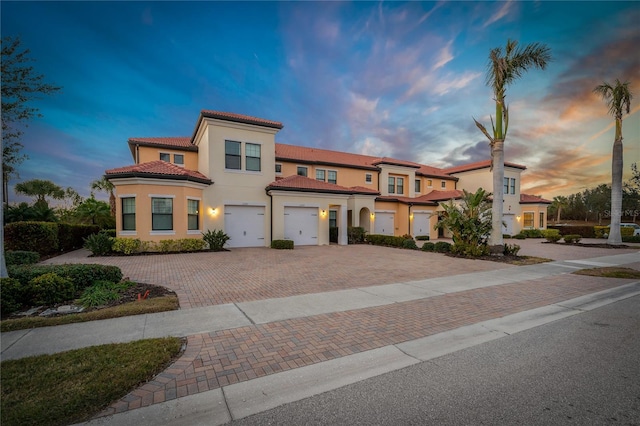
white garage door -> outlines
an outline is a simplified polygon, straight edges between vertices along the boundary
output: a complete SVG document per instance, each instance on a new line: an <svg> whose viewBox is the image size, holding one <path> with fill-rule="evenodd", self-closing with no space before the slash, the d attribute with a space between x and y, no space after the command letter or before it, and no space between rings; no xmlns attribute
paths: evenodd
<svg viewBox="0 0 640 426"><path fill-rule="evenodd" d="M228 205L224 207L225 233L229 235L230 239L227 244L228 247L260 247L265 245L265 232L264 228L265 208L262 206L238 206Z"/></svg>
<svg viewBox="0 0 640 426"><path fill-rule="evenodd" d="M430 236L430 213L414 213L413 218L413 236Z"/></svg>
<svg viewBox="0 0 640 426"><path fill-rule="evenodd" d="M304 207L285 207L284 212L284 223L285 239L294 241L294 245L318 245L318 208Z"/></svg>
<svg viewBox="0 0 640 426"><path fill-rule="evenodd" d="M381 213L375 212L375 234L384 235L394 235L394 213Z"/></svg>
<svg viewBox="0 0 640 426"><path fill-rule="evenodd" d="M513 220L514 216L512 215L503 215L503 234L513 235Z"/></svg>

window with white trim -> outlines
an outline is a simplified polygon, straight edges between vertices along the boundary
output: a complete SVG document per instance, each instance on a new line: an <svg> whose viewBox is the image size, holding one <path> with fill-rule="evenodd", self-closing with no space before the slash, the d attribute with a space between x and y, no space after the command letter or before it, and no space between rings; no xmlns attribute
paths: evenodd
<svg viewBox="0 0 640 426"><path fill-rule="evenodd" d="M282 165L280 164L275 164L275 172L279 174L280 173L282 173Z"/></svg>
<svg viewBox="0 0 640 426"><path fill-rule="evenodd" d="M159 159L162 161L168 162L172 161L170 159L170 154L168 153L160 153L159 155Z"/></svg>
<svg viewBox="0 0 640 426"><path fill-rule="evenodd" d="M401 194L400 195L404 194L404 188L403 186L404 182L404 178L400 177L399 176L396 180L397 182L396 186L397 192L397 194Z"/></svg>
<svg viewBox="0 0 640 426"><path fill-rule="evenodd" d="M327 182L333 184L337 184L337 171L335 171L329 170L327 176Z"/></svg>
<svg viewBox="0 0 640 426"><path fill-rule="evenodd" d="M297 175L307 177L307 171L308 171L307 167L299 166L297 168Z"/></svg>
<svg viewBox="0 0 640 426"><path fill-rule="evenodd" d="M526 228L533 228L534 226L534 213L532 212L524 212L523 217L523 227Z"/></svg>
<svg viewBox="0 0 640 426"><path fill-rule="evenodd" d="M241 144L240 142L225 140L225 169L236 170L241 170Z"/></svg>
<svg viewBox="0 0 640 426"><path fill-rule="evenodd" d="M421 191L421 183L420 179L416 179L415 182L415 187L414 189L416 194L419 194Z"/></svg>
<svg viewBox="0 0 640 426"><path fill-rule="evenodd" d="M247 143L245 145L246 169L248 171L261 171L261 147L259 144Z"/></svg>
<svg viewBox="0 0 640 426"><path fill-rule="evenodd" d="M135 214L135 197L127 197L121 199L122 211L122 231L136 231Z"/></svg>
<svg viewBox="0 0 640 426"><path fill-rule="evenodd" d="M316 180L324 182L325 180L325 170L321 169L316 169Z"/></svg>
<svg viewBox="0 0 640 426"><path fill-rule="evenodd" d="M173 230L173 198L152 198L152 231L160 231Z"/></svg>
<svg viewBox="0 0 640 426"><path fill-rule="evenodd" d="M188 225L187 230L199 230L199 200L187 199L187 211Z"/></svg>
<svg viewBox="0 0 640 426"><path fill-rule="evenodd" d="M389 177L388 180L388 190L389 194L394 194L395 192L395 177Z"/></svg>
<svg viewBox="0 0 640 426"><path fill-rule="evenodd" d="M444 181L441 181L441 187L442 189L446 189L446 181L442 180Z"/></svg>
<svg viewBox="0 0 640 426"><path fill-rule="evenodd" d="M515 194L516 192L515 190L516 180L515 178L511 178L510 181L510 186L511 194Z"/></svg>
<svg viewBox="0 0 640 426"><path fill-rule="evenodd" d="M182 154L174 154L174 164L181 166L184 166L184 155Z"/></svg>
<svg viewBox="0 0 640 426"><path fill-rule="evenodd" d="M372 174L368 173L366 173L365 176L365 183L370 184L372 183Z"/></svg>
<svg viewBox="0 0 640 426"><path fill-rule="evenodd" d="M510 178L507 177L503 178L503 190L504 194L508 194L509 192L509 179Z"/></svg>

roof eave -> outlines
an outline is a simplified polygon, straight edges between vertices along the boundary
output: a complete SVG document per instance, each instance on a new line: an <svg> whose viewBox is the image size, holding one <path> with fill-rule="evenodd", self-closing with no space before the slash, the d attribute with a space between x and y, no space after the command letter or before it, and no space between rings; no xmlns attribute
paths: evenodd
<svg viewBox="0 0 640 426"><path fill-rule="evenodd" d="M193 176L183 175L169 175L156 173L138 172L125 172L123 173L111 173L113 174L106 173L104 176L108 179L131 178L163 179L166 180L188 181L208 185L214 184L211 180L199 178Z"/></svg>

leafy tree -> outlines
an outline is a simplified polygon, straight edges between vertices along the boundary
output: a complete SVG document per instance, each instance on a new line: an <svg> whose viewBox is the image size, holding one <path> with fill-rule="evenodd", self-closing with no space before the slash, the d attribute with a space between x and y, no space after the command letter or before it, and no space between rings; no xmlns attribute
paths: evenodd
<svg viewBox="0 0 640 426"><path fill-rule="evenodd" d="M552 206L550 206L549 211L550 217L552 214L550 213L554 212L557 216L556 223L560 223L561 217L562 209L568 207L568 200L566 196L557 196L553 198Z"/></svg>
<svg viewBox="0 0 640 426"><path fill-rule="evenodd" d="M607 242L610 244L621 244L622 240L620 230L620 225L622 213L622 176L623 166L622 121L624 110L629 115L632 96L629 86L629 82L622 83L617 78L614 85L605 82L593 89L594 93L599 94L609 107L609 113L615 118L615 135L612 156L612 180L611 203L611 223L609 236Z"/></svg>
<svg viewBox="0 0 640 426"><path fill-rule="evenodd" d="M463 197L459 207L451 201L448 203L441 203L440 206L445 210L442 214L442 218L435 227L438 229L448 228L453 236L453 243L452 252L457 253L474 256L480 256L488 253L488 240L492 227L492 218L491 203L489 199L490 194L480 187L474 194L463 190Z"/></svg>
<svg viewBox="0 0 640 426"><path fill-rule="evenodd" d="M114 193L115 187L112 183L103 176L100 180L95 180L91 182L91 191L103 191L109 194L109 204L112 217L115 217L116 213L116 201Z"/></svg>
<svg viewBox="0 0 640 426"><path fill-rule="evenodd" d="M631 165L632 175L629 181L624 183L623 188L623 211L628 213L625 215L632 217L632 221L635 222L638 215L640 215L640 171L638 170L637 163L632 163Z"/></svg>
<svg viewBox="0 0 640 426"><path fill-rule="evenodd" d="M503 253L502 219L503 215L504 144L507 134L509 119L508 108L505 104L506 88L531 67L539 68L544 70L551 59L550 49L546 45L538 43L531 43L520 49L517 41L508 40L505 47L504 52L500 47L492 49L489 54L486 82L492 89L495 101L496 121L491 118L493 134L489 133L485 127L474 118L475 124L489 140L491 152L491 168L493 175L492 229L490 239L490 245L496 246L496 253Z"/></svg>
<svg viewBox="0 0 640 426"><path fill-rule="evenodd" d="M5 223L10 223L22 221L33 221L54 222L58 221L55 211L47 206L41 204L32 206L25 202L13 206L9 205L5 209L4 217L5 219Z"/></svg>
<svg viewBox="0 0 640 426"><path fill-rule="evenodd" d="M115 222L110 213L109 205L105 202L97 200L92 196L81 203L76 210L76 217L78 222L87 224L98 225L104 228L115 227Z"/></svg>
<svg viewBox="0 0 640 426"><path fill-rule="evenodd" d="M65 195L65 191L59 186L48 180L33 179L28 181L22 182L15 185L15 189L16 193L35 197L35 204L38 205L49 206L46 197L50 197L56 199L63 199Z"/></svg>

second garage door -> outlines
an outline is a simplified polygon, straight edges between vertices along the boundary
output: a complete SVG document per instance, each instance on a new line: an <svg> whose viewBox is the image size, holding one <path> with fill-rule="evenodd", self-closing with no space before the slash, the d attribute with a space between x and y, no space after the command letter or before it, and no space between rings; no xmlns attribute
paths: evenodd
<svg viewBox="0 0 640 426"><path fill-rule="evenodd" d="M375 234L384 235L394 235L394 214L387 212L375 212Z"/></svg>
<svg viewBox="0 0 640 426"><path fill-rule="evenodd" d="M415 212L413 216L413 233L414 237L417 236L430 236L430 213Z"/></svg>
<svg viewBox="0 0 640 426"><path fill-rule="evenodd" d="M238 206L228 205L224 207L225 232L231 237L226 246L233 247L260 247L265 245L264 219L265 209L263 206Z"/></svg>
<svg viewBox="0 0 640 426"><path fill-rule="evenodd" d="M285 239L294 241L294 245L318 245L318 208L308 207L284 207L284 223Z"/></svg>

